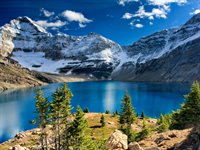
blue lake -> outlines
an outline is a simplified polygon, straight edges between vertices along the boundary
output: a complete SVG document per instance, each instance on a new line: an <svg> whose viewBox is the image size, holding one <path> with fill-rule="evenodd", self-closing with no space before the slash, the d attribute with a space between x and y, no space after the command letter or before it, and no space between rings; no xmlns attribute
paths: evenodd
<svg viewBox="0 0 200 150"><path fill-rule="evenodd" d="M80 105L83 109L88 107L90 112L104 112L107 110L113 112L117 110L120 111L121 106L121 101L126 90L131 96L133 105L137 113L140 115L143 110L147 116L157 118L162 114L170 113L174 110L180 108L180 104L183 103L184 99L183 95L187 94L191 86L187 84L175 83L166 84L168 83L144 83L126 82L104 81L100 81L98 82L80 82L68 83L68 87L72 90L74 96L71 101L74 108L73 111L75 111L75 106ZM36 93L36 88L27 88L25 89L16 90L0 93L0 143L11 138L15 136L16 133L30 129L36 126L29 124L30 120L34 119L35 102L34 97ZM59 83L55 84L52 84L42 87L43 91L45 97L49 97L51 100L51 94L55 91L56 87L61 87L63 83Z"/></svg>

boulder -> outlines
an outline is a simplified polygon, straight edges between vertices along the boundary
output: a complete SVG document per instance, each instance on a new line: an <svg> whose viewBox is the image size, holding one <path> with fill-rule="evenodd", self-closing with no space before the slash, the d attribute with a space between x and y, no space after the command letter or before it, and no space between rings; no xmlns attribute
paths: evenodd
<svg viewBox="0 0 200 150"><path fill-rule="evenodd" d="M11 147L10 146L9 150L30 150L27 148L23 147L19 145L15 145L17 146Z"/></svg>
<svg viewBox="0 0 200 150"><path fill-rule="evenodd" d="M107 142L107 148L110 150L124 150L128 149L128 139L127 135L123 134L121 131L117 130L115 130L109 138Z"/></svg>
<svg viewBox="0 0 200 150"><path fill-rule="evenodd" d="M138 144L140 143L134 142L133 142L129 144L128 147L129 150L143 150L143 148L140 148L142 147Z"/></svg>
<svg viewBox="0 0 200 150"><path fill-rule="evenodd" d="M15 138L20 139L24 138L25 136L25 134L20 132L21 133L17 133L15 136Z"/></svg>

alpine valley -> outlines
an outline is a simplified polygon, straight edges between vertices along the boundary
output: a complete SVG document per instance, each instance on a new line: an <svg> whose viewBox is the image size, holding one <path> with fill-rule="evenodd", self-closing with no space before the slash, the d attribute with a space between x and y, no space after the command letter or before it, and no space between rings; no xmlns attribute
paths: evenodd
<svg viewBox="0 0 200 150"><path fill-rule="evenodd" d="M11 21L0 28L0 49L1 65L5 67L0 74L0 82L12 84L17 79L7 79L11 72L8 71L8 68L16 66L31 78L34 80L38 80L38 84L41 82L50 82L46 74L56 74L65 76L82 76L93 77L99 79L106 79L128 81L147 81L170 82L191 82L195 80L200 80L200 14L196 14L190 20L180 27L161 31L140 39L136 42L129 46L122 46L100 35L93 33L91 33L85 36L72 36L62 33L55 35L52 34L37 24L28 17L19 17ZM22 79L26 75L19 75L18 80Z"/></svg>

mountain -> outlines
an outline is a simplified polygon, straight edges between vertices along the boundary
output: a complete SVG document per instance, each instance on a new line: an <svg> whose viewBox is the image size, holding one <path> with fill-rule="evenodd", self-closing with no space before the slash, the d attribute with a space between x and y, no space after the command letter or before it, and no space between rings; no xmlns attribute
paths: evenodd
<svg viewBox="0 0 200 150"><path fill-rule="evenodd" d="M34 23L30 18L26 17L19 17L2 27L0 31L2 39L0 39L1 43L1 48L0 55L4 56L11 56L11 58L19 62L23 66L32 70L51 73L78 74L87 74L101 78L110 78L111 73L114 69L120 62L120 55L124 55L121 46L95 33L91 33L85 36L70 36L65 34L61 34L53 35L41 27Z"/></svg>
<svg viewBox="0 0 200 150"><path fill-rule="evenodd" d="M177 81L186 82L196 80L200 80L199 76L200 72L200 14L197 14L181 27L157 32L141 39L129 46L122 46L100 35L93 33L91 33L85 36L72 36L62 33L55 35L53 35L38 25L28 17L20 17L14 20L0 28L0 57L7 57L16 61L24 67L41 72L45 72L57 74L72 75L85 75L92 76L103 79L123 80L134 81Z"/></svg>
<svg viewBox="0 0 200 150"><path fill-rule="evenodd" d="M118 71L112 74L112 78L115 80L145 81L154 81L173 82L177 81L182 82L191 82L195 80L200 80L200 27L200 14L198 14L193 17L185 24L178 28L160 31L153 34L149 36L145 37L134 43L130 46L124 48L129 56L132 60L125 62L122 66Z"/></svg>

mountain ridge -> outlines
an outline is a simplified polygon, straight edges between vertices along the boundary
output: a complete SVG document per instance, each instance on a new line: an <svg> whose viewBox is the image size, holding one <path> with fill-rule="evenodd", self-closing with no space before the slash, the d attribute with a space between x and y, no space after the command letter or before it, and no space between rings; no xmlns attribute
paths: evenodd
<svg viewBox="0 0 200 150"><path fill-rule="evenodd" d="M10 24L7 24L0 28L0 55L4 57L10 57L20 63L23 67L42 72L54 73L67 75L82 74L90 76L94 76L101 79L125 80L134 81L176 81L189 82L195 78L199 80L194 71L187 75L194 76L190 79L184 77L179 80L171 75L166 75L169 71L170 67L163 72L158 67L162 59L170 59L168 57L172 57L176 59L174 52L179 51L179 53L183 53L183 49L184 45L190 45L195 44L197 50L193 50L197 53L197 57L199 52L200 44L193 42L200 38L200 13L191 18L188 22L178 28L169 29L156 32L133 43L132 45L123 47L116 43L100 35L93 33L91 33L85 36L71 36L63 33L55 35L53 35L38 25L28 17L20 17L11 21ZM144 70L148 70L149 66L153 70L152 75L147 76L148 73L144 76ZM153 77L156 72L156 68L160 75L159 78L155 79ZM149 65L153 62L159 62L154 67ZM195 60L193 63L199 65L200 62ZM173 65L168 62L168 67ZM200 72L198 67L196 72ZM192 54L193 49L190 50ZM184 60L186 57L184 53ZM185 70L181 70L182 73Z"/></svg>

